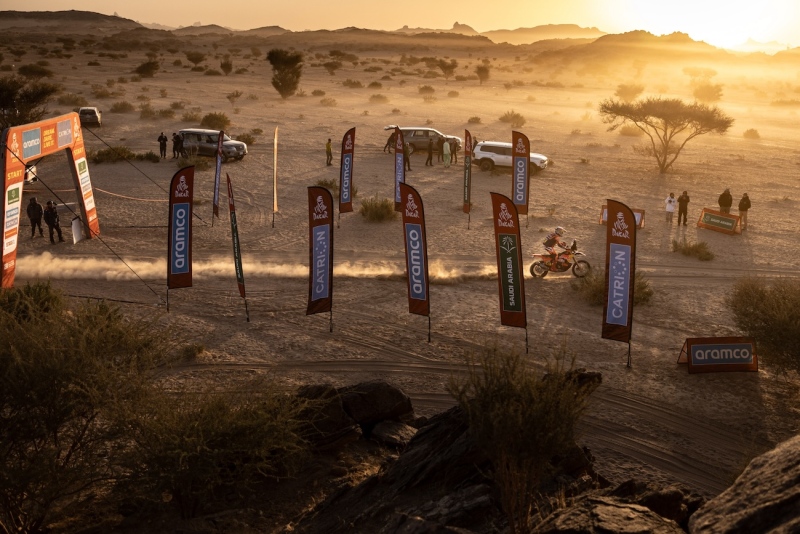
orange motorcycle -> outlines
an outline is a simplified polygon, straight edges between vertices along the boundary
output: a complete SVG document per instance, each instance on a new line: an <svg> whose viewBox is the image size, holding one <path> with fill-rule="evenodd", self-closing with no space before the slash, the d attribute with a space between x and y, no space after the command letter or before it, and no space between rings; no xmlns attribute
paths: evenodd
<svg viewBox="0 0 800 534"><path fill-rule="evenodd" d="M559 253L554 262L549 254L533 254L534 261L530 268L531 275L535 278L543 278L550 272L565 272L571 269L573 274L577 277L581 278L586 276L591 271L591 267L588 261L579 258L585 257L584 253L579 251L576 240L574 239L570 248Z"/></svg>

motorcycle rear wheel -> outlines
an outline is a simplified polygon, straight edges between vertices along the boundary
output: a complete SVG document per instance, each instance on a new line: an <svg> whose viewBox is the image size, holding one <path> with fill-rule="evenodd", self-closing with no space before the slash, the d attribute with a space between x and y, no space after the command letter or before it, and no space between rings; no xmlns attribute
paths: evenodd
<svg viewBox="0 0 800 534"><path fill-rule="evenodd" d="M541 261L537 261L530 265L530 274L535 278L544 278L550 270L545 263Z"/></svg>
<svg viewBox="0 0 800 534"><path fill-rule="evenodd" d="M578 278L582 278L589 274L591 270L591 266L587 261L583 260L579 260L573 265L572 270L573 274Z"/></svg>

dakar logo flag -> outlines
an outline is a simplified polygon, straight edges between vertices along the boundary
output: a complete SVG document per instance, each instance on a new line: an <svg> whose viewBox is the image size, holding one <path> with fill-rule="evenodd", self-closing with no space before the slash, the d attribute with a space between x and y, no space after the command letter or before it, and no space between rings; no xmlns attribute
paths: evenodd
<svg viewBox="0 0 800 534"><path fill-rule="evenodd" d="M333 248L333 199L331 194L326 188L314 186L308 188L309 228L309 294L306 314L310 315L318 313L332 311Z"/></svg>
<svg viewBox="0 0 800 534"><path fill-rule="evenodd" d="M463 213L470 213L471 205L471 177L472 155L472 136L469 130L465 129L464 162L464 186L463 209Z"/></svg>
<svg viewBox="0 0 800 534"><path fill-rule="evenodd" d="M530 144L527 136L519 132L512 131L513 163L513 190L512 195L519 214L528 214L528 209L529 172L530 154Z"/></svg>
<svg viewBox="0 0 800 534"><path fill-rule="evenodd" d="M402 212L408 281L408 291L409 313L426 316L430 316L429 281L426 234L423 204L419 193L412 187L403 183L399 185L402 197L405 201Z"/></svg>
<svg viewBox="0 0 800 534"><path fill-rule="evenodd" d="M340 185L339 208L339 213L353 212L352 203L352 189L353 169L354 149L356 128L352 127L344 136L342 142L340 172Z"/></svg>
<svg viewBox="0 0 800 534"><path fill-rule="evenodd" d="M637 227L634 213L627 205L609 199L607 206L609 218L607 226L605 298L602 331L602 338L630 343L631 334L635 280L636 232Z"/></svg>
<svg viewBox="0 0 800 534"><path fill-rule="evenodd" d="M221 167L223 156L223 151L224 131L219 131L216 155L216 160L215 175L213 197L213 216L219 217L219 194L221 175Z"/></svg>
<svg viewBox="0 0 800 534"><path fill-rule="evenodd" d="M246 298L245 284L243 272L241 252L235 210L235 206L232 185L230 178L226 173L227 182L231 228L236 277L239 291L242 298Z"/></svg>
<svg viewBox="0 0 800 534"><path fill-rule="evenodd" d="M169 233L167 285L169 289L192 287L192 230L194 165L180 170L173 176L170 187L169 210Z"/></svg>
<svg viewBox="0 0 800 534"><path fill-rule="evenodd" d="M491 193L497 258L501 324L508 326L527 328L524 283L522 265L521 241L516 208L509 198L497 193Z"/></svg>
<svg viewBox="0 0 800 534"><path fill-rule="evenodd" d="M397 126L395 129L395 163L394 167L395 177L395 211L401 211L401 194L399 185L405 182L404 146L405 146L403 133Z"/></svg>

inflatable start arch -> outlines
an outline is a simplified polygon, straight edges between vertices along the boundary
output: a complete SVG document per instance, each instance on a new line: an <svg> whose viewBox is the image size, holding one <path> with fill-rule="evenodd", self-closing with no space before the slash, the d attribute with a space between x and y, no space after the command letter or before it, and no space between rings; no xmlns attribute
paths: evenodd
<svg viewBox="0 0 800 534"><path fill-rule="evenodd" d="M71 172L78 197L84 232L87 239L99 235L100 231L89 173L82 133L78 113L72 113L34 123L9 128L3 131L0 140L2 147L3 188L4 196L3 237L0 248L2 255L2 264L0 271L2 278L0 287L5 288L13 287L20 220L25 210L22 204L22 193L26 163L65 150L68 156Z"/></svg>

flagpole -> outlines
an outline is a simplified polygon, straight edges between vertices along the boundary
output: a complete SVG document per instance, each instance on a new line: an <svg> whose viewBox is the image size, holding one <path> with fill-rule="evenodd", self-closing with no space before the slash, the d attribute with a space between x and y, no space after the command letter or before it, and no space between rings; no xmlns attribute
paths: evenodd
<svg viewBox="0 0 800 534"><path fill-rule="evenodd" d="M246 313L246 321L250 323L250 319L248 305L248 304L246 297L244 300Z"/></svg>

